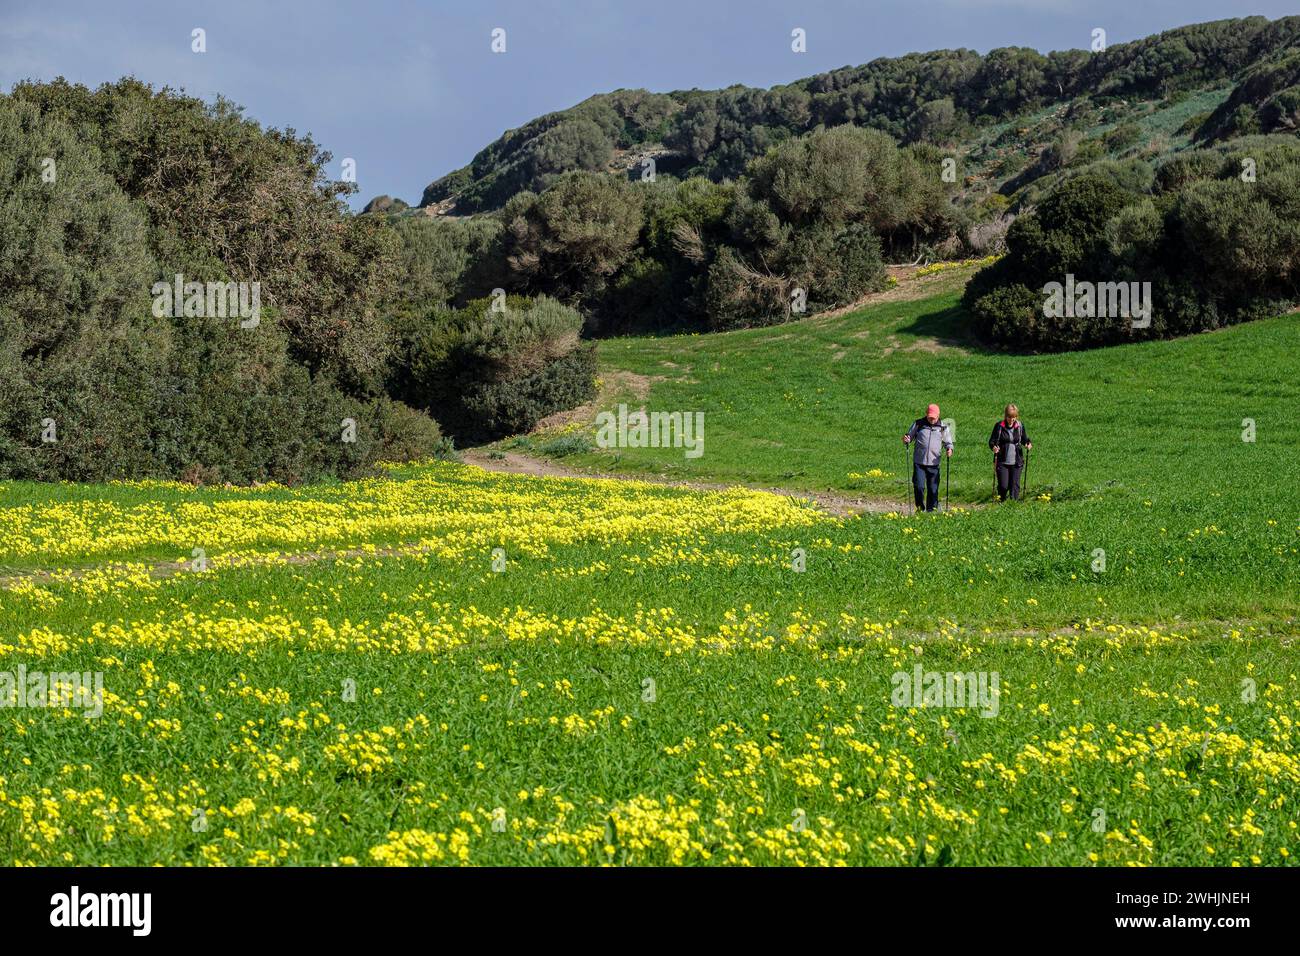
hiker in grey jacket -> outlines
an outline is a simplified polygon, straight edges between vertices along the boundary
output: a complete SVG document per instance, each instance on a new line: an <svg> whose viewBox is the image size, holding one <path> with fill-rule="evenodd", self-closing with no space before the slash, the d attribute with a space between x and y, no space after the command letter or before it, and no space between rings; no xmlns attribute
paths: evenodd
<svg viewBox="0 0 1300 956"><path fill-rule="evenodd" d="M904 445L913 445L913 473L912 480L917 508L933 512L937 506L941 455L951 456L953 452L953 440L948 430L940 420L940 407L933 403L928 406L925 417L916 420L903 438Z"/></svg>

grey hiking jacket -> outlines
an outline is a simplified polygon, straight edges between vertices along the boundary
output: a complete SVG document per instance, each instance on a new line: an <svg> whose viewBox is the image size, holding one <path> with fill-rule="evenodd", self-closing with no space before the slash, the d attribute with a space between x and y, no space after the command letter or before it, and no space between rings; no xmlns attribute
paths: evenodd
<svg viewBox="0 0 1300 956"><path fill-rule="evenodd" d="M914 422L907 433L912 442L914 463L927 466L940 464L943 449L950 449L954 446L952 439L942 421L932 425L923 417Z"/></svg>

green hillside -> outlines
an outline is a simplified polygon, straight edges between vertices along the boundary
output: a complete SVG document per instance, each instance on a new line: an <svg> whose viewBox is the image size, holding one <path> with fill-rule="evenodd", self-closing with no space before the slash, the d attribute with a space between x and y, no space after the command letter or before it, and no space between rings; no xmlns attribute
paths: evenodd
<svg viewBox="0 0 1300 956"><path fill-rule="evenodd" d="M1030 477L1038 489L1073 498L1117 487L1143 493L1227 492L1225 474L1231 474L1238 494L1300 452L1300 436L1293 427L1300 385L1269 371L1277 357L1300 349L1300 323L1293 317L1276 318L1188 338L1056 355L1027 356L988 350L969 338L959 289L972 270L965 268L907 281L926 297L880 304L837 317L814 317L776 327L684 337L637 337L600 343L601 374L609 385L601 407L614 409L620 401L651 409L704 411L707 441L702 457L687 460L679 449L625 449L568 456L565 461L635 472L898 494L898 485L886 479L852 479L875 468L897 473L903 464L899 436L932 400L956 422L959 449L952 477L952 497L965 503L985 500L991 495L986 437L1006 402L1016 401L1037 444ZM1253 445L1240 440L1243 418L1255 419L1259 435Z"/></svg>
<svg viewBox="0 0 1300 956"><path fill-rule="evenodd" d="M380 196L363 217L392 223L401 237L412 313L436 325L439 307L494 294L548 295L582 313L587 337L715 331L778 324L801 315L839 309L884 288L885 266L1010 254L976 284L969 305L982 338L1023 351L1051 351L1189 334L1284 311L1300 299L1292 198L1300 186L1300 18L1249 18L1188 25L1135 41L1045 53L1021 47L927 51L845 67L776 87L678 91L617 90L532 120L484 147L468 165L429 184L417 209ZM1037 290L1069 273L1152 283L1152 321L1140 327L1103 322L1042 321L1034 317ZM448 426L458 444L472 436Z"/></svg>
<svg viewBox="0 0 1300 956"><path fill-rule="evenodd" d="M500 208L515 192L542 190L571 170L620 172L638 178L648 157L660 171L678 176L737 177L748 162L785 139L845 123L882 130L899 141L944 144L972 154L971 183L988 180L1007 193L1026 184L1014 178L1038 153L1064 136L1090 140L1084 154L1093 159L1130 152L1148 158L1188 144L1194 135L1211 141L1251 132L1294 131L1296 68L1294 47L1300 31L1300 18L1249 17L1186 26L1098 51L1071 49L1046 54L1022 47L999 48L982 55L968 49L914 53L841 68L769 89L743 87L654 93L643 90L621 90L597 95L508 131L476 155L470 164L435 180L425 189L420 205L460 215ZM981 163L991 134L1002 137L996 164ZM1050 161L1028 178L1053 172ZM1103 136L1124 125L1119 137Z"/></svg>

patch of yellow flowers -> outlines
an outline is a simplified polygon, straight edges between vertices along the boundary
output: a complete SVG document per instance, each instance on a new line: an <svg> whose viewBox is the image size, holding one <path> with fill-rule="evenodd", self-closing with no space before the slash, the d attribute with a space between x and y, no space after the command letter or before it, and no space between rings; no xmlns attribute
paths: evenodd
<svg viewBox="0 0 1300 956"><path fill-rule="evenodd" d="M958 746L954 728L966 712L889 707L886 676L936 649L973 670L992 646L1038 654L1055 675L1080 675L1122 653L1149 654L1178 647L1187 637L1164 629L1088 621L1069 633L989 635L945 623L938 634L908 635L903 620L868 620L846 612L829 621L797 607L780 616L743 604L705 623L650 601L613 612L593 605L563 616L521 606L484 610L439 596L437 561L485 560L491 547L536 557L571 544L643 543L628 560L649 567L735 566L785 558L732 552L711 540L723 532L808 532L836 520L790 498L745 490L688 495L647 484L506 478L455 465L435 465L403 482L383 479L302 491L271 487L205 494L178 485L142 484L177 495L171 504L81 500L40 509L16 507L0 534L0 557L87 561L158 547L181 556L164 564L121 560L5 579L0 598L14 607L47 611L75 598L92 607L108 594L138 596L138 613L76 627L42 625L0 636L0 669L68 655L106 671L103 717L89 724L74 711L0 711L8 754L20 754L41 733L77 728L168 757L106 781L92 761L66 762L52 779L35 775L29 755L0 766L0 825L14 866L83 863L88 845L104 862L191 840L203 865L267 865L325 858L344 866L490 863L493 841L506 841L540 862L839 866L851 861L907 864L976 833L985 844L1013 829L1029 853L1044 853L1075 838L1091 806L1122 794L1083 792L1081 779L1123 780L1129 805L1160 787L1205 810L1194 826L1219 833L1219 852L1257 862L1264 834L1261 815L1290 813L1300 777L1294 734L1299 705L1276 683L1260 681L1267 732L1243 733L1189 679L1175 687L1132 686L1129 698L1166 707L1183 719L1133 728L1054 714L1035 683L1003 679L1001 705L1032 730L1000 753ZM718 716L655 744L654 760L688 791L603 795L531 779L493 807L468 790L453 797L442 789L485 770L477 734L440 717L452 705L542 748L644 747L647 718L631 703L577 704L571 680L527 681L514 665L475 658L484 648L652 650L658 659L697 665L733 659L770 661L764 700L795 702L807 725L778 727L768 713L729 717L728 692L707 702ZM295 579L319 598L305 613L269 598L178 610L157 599L169 576L186 572L192 547L208 549L207 580L263 563L333 561L342 580L365 587L388 561L427 567L429 583L403 594L377 593L363 616L330 614L330 585ZM250 661L309 660L319 652L402 662L408 713L362 728L338 695L300 698L277 681L258 685L244 672ZM329 854L333 841L354 825L346 814L299 799L325 781L356 783L424 824L375 828L359 855ZM1137 820L1117 813L1078 862L1138 865L1156 862L1156 842ZM419 679L469 656L482 682L450 701L426 698ZM1257 794L1255 807L1224 819L1214 809L1219 797L1245 787ZM600 559L544 572L557 578L613 573ZM235 774L245 792L222 803L209 798L213 780ZM436 753L446 761L448 780L417 779L411 770ZM220 679L166 671L180 661L217 662ZM847 813L866 813L876 826L862 833L842 822ZM939 781L922 767L936 751L951 770ZM1189 752L1213 770L1192 779ZM365 685L355 693L380 699L383 689Z"/></svg>
<svg viewBox="0 0 1300 956"><path fill-rule="evenodd" d="M740 488L690 495L652 483L492 475L467 465L433 462L403 481L384 477L337 485L287 489L274 485L223 490L201 489L173 483L135 483L170 492L168 500L146 500L130 505L98 499L8 506L0 533L0 562L37 557L50 564L87 560L163 547L191 563L194 548L202 548L218 567L218 555L227 565L278 557L277 546L289 552L315 551L331 545L349 549L356 541L417 543L447 558L494 546L542 556L551 545L666 539L700 540L712 534L810 527L832 519L811 506L791 498ZM141 564L104 568L97 573L143 585Z"/></svg>

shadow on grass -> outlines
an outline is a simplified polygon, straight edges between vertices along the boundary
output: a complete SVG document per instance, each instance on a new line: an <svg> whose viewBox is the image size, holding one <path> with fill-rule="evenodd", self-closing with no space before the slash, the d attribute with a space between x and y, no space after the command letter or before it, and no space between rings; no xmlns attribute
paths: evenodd
<svg viewBox="0 0 1300 956"><path fill-rule="evenodd" d="M961 304L919 314L910 324L900 326L897 331L901 334L934 339L941 346L953 347L984 355L1000 355L1013 354L1009 350L993 346L979 337L974 330L974 319Z"/></svg>

